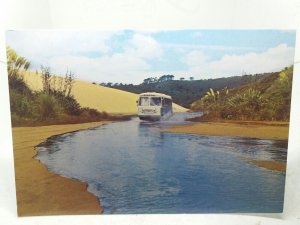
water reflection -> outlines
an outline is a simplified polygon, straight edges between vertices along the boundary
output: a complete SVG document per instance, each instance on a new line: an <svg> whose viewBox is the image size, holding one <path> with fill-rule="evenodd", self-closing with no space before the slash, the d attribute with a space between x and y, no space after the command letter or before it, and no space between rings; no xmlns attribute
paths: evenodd
<svg viewBox="0 0 300 225"><path fill-rule="evenodd" d="M188 123L182 120L190 114L180 114L167 121L149 123L141 122L137 119L125 122L108 124L91 130L82 131L55 137L42 144L39 148L38 158L52 171L68 177L79 179L89 184L88 190L100 198L101 203L106 213L190 213L213 212L278 212L282 210L285 174L281 172L268 171L247 163L240 158L245 158L282 161L286 160L286 146L283 142L244 138L217 137L187 134L163 133L159 131L173 124Z"/></svg>

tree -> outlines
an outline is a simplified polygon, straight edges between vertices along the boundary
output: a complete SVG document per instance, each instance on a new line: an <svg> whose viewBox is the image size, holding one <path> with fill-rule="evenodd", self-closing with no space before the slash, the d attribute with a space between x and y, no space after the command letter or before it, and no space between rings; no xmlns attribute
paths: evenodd
<svg viewBox="0 0 300 225"><path fill-rule="evenodd" d="M41 66L42 76L43 91L48 94L50 94L51 90L51 74L50 67L47 67Z"/></svg>
<svg viewBox="0 0 300 225"><path fill-rule="evenodd" d="M145 84L149 84L150 82L150 78L147 78L143 80L144 85Z"/></svg>
<svg viewBox="0 0 300 225"><path fill-rule="evenodd" d="M74 73L73 75L72 71L67 70L65 76L64 80L64 84L63 93L66 94L64 95L69 97L71 93L73 87L74 77Z"/></svg>
<svg viewBox="0 0 300 225"><path fill-rule="evenodd" d="M148 84L160 82L158 81L160 80L155 77L149 77L151 78L147 78L143 80L143 84Z"/></svg>
<svg viewBox="0 0 300 225"><path fill-rule="evenodd" d="M22 72L26 71L30 66L30 62L25 58L21 56L18 55L13 49L8 46L7 47L7 64L8 74L9 88L10 90L14 89L13 90L26 95L30 95L31 91L24 81Z"/></svg>
<svg viewBox="0 0 300 225"><path fill-rule="evenodd" d="M30 62L26 60L27 59L23 57L18 55L13 49L8 46L7 47L7 62L8 74L10 77L19 75L20 70L22 70L26 71L30 66Z"/></svg>
<svg viewBox="0 0 300 225"><path fill-rule="evenodd" d="M163 82L167 81L172 80L174 79L174 75L161 75L163 76L159 77L158 82Z"/></svg>
<svg viewBox="0 0 300 225"><path fill-rule="evenodd" d="M264 111L263 115L268 119L275 120L285 120L285 121L289 120L290 114L291 95L292 85L293 67L288 67L279 73L277 79L272 84L266 91L264 94L265 99L267 99L264 106Z"/></svg>
<svg viewBox="0 0 300 225"><path fill-rule="evenodd" d="M158 82L163 82L167 80L167 76L166 75L162 75L164 76L159 77Z"/></svg>

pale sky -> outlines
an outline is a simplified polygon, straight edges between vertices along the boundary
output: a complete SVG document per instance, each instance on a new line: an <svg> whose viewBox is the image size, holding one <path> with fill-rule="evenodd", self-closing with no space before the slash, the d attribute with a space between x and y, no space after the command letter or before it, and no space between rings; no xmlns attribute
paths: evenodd
<svg viewBox="0 0 300 225"><path fill-rule="evenodd" d="M204 79L224 77L239 75L279 71L285 67L292 65L294 61L295 31L285 30L186 30L152 31L135 31L131 30L113 31L66 31L52 30L44 31L7 31L6 36L6 43L17 52L31 62L31 70L40 70L40 65L49 66L54 74L65 74L67 69L72 71L77 79L92 82L132 83L136 84L141 83L146 77L158 77L165 74L174 74L176 79L183 77L187 79L192 76L196 79Z"/></svg>

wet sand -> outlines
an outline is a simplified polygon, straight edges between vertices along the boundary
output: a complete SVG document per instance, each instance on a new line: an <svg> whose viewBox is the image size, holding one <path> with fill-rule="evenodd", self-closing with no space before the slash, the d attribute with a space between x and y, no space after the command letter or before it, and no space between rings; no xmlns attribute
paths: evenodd
<svg viewBox="0 0 300 225"><path fill-rule="evenodd" d="M288 134L289 128L288 123L278 122L254 122L252 123L248 121L246 122L239 121L237 122L213 122L197 123L189 125L176 126L162 131L165 132L186 133L195 134L217 136L229 136L244 137L264 139L279 140L288 140Z"/></svg>
<svg viewBox="0 0 300 225"><path fill-rule="evenodd" d="M33 148L51 136L78 130L91 128L99 126L106 122L92 122L92 123L61 125L44 126L36 127L21 127L13 128L13 135L14 157L17 199L18 209L18 216L48 215L61 215L84 214L101 214L103 210L100 206L97 198L86 190L88 184L75 180L62 177L48 171L45 165L33 158L38 152Z"/></svg>
<svg viewBox="0 0 300 225"><path fill-rule="evenodd" d="M286 171L286 163L282 162L273 161L261 160L251 160L245 159L248 163L270 170L284 172Z"/></svg>
<svg viewBox="0 0 300 225"><path fill-rule="evenodd" d="M215 122L199 123L188 125L176 126L162 131L165 132L186 133L195 134L217 136L229 136L244 137L264 139L279 140L287 140L288 136L289 128L288 123L284 122L263 122L265 121L255 122L248 121L244 122L240 121L234 122ZM284 162L269 161L259 160L244 160L256 166L275 171L279 171L284 172L286 169L286 163Z"/></svg>

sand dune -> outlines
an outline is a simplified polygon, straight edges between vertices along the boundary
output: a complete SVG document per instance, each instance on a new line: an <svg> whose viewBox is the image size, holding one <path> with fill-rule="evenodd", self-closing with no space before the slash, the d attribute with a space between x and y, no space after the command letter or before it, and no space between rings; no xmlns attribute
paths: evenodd
<svg viewBox="0 0 300 225"><path fill-rule="evenodd" d="M136 100L138 99L138 95L136 94L111 88L101 86L77 80L75 80L74 85L72 90L72 94L82 107L87 107L94 108L100 111L105 111L109 113L120 114L137 114ZM23 76L25 81L31 89L36 91L41 90L42 86L42 80L40 74L30 71L26 71ZM188 110L176 104L173 104L173 108L174 112L184 112ZM55 80L55 86L58 87L60 82L61 78L57 77Z"/></svg>

